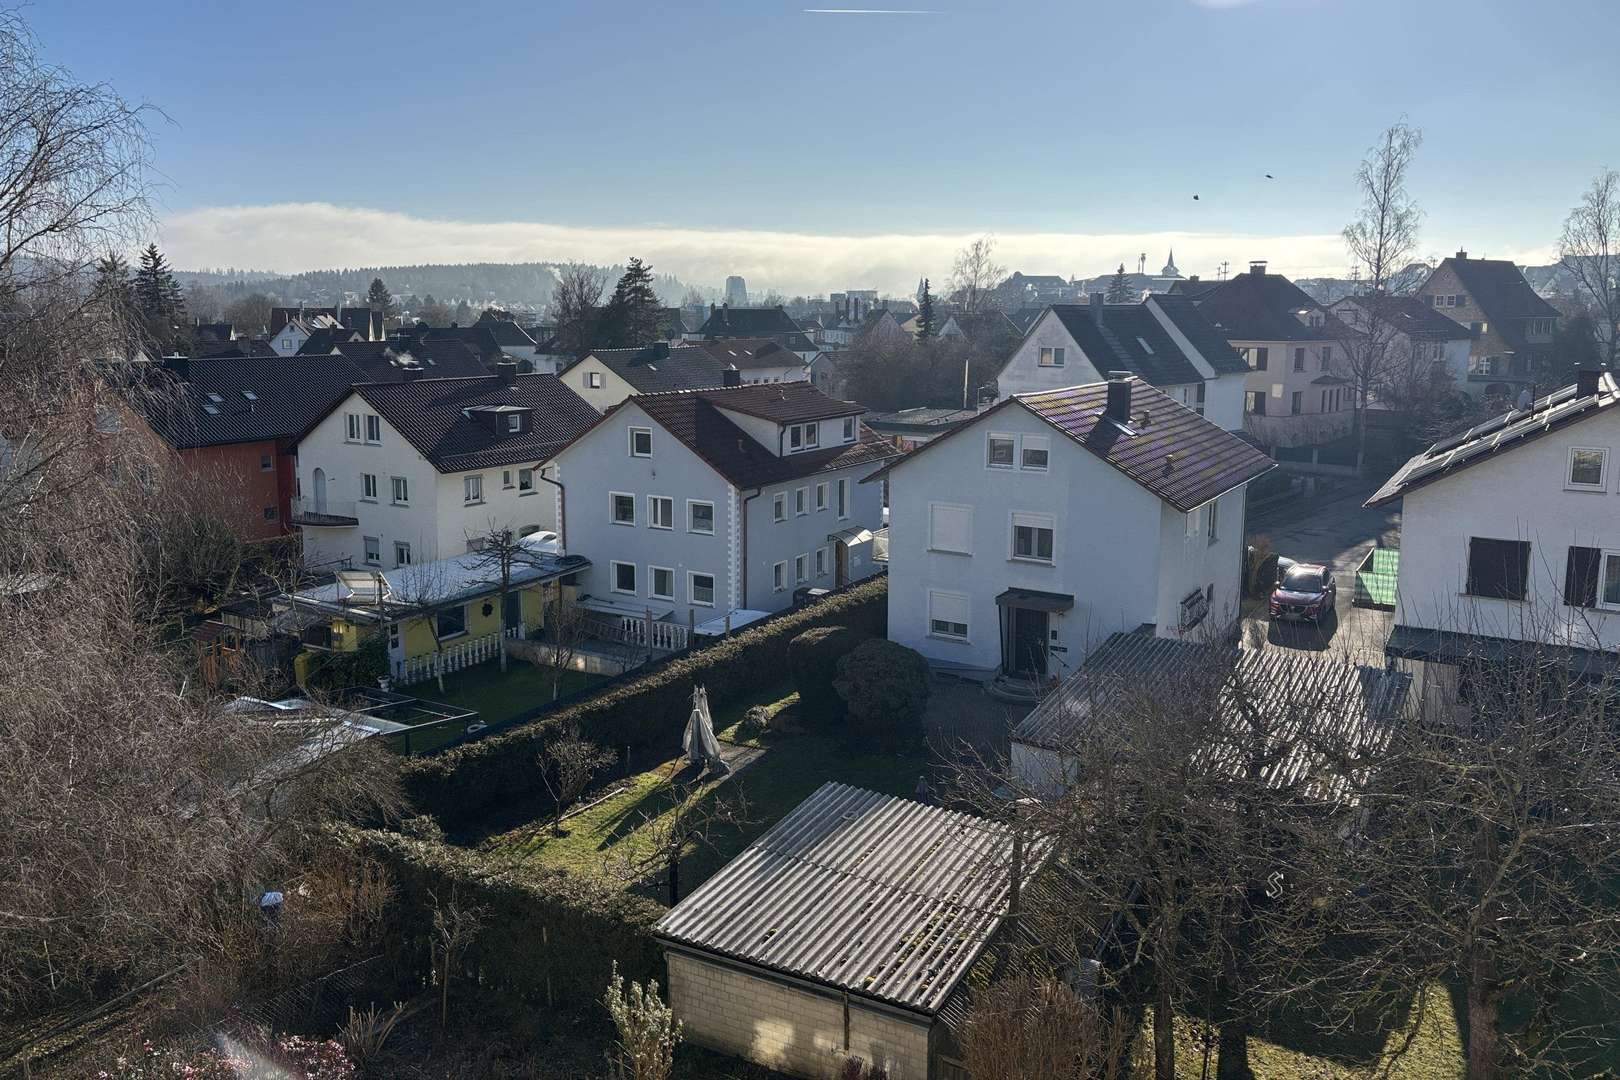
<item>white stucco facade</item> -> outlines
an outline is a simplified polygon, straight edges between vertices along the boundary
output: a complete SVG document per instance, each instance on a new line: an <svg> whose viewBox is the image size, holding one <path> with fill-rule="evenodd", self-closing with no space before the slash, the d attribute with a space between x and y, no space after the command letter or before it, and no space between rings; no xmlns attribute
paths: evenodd
<svg viewBox="0 0 1620 1080"><path fill-rule="evenodd" d="M1231 624L1238 610L1245 491L1240 486L1189 517L1019 406L1008 406L986 416L897 465L890 473L889 636L920 652L934 665L981 679L1036 661L1046 677L1064 677L1112 633L1152 623L1161 636L1202 638ZM1014 642L1009 634L1012 605L996 601L1006 590L1031 590L1073 599L1070 606L1046 614L1047 651L1043 658L1028 657L1028 640ZM1046 470L988 466L987 439L993 433L1050 449ZM1016 556L1014 528L1051 529L1051 558ZM1183 630L1182 602L1208 611Z"/></svg>
<svg viewBox="0 0 1620 1080"><path fill-rule="evenodd" d="M352 394L300 440L297 451L297 479L301 509L336 518L352 518L357 524L301 525L305 559L315 565L346 561L355 568L431 561L466 552L469 538L503 527L520 533L556 529L557 499L555 488L543 480L539 462L527 461L476 470L441 473L357 394ZM468 477L478 477L476 500L468 500Z"/></svg>

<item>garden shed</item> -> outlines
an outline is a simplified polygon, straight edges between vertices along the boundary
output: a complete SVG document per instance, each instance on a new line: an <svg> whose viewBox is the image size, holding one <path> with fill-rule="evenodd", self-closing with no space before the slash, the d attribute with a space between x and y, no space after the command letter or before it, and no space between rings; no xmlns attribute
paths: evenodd
<svg viewBox="0 0 1620 1080"><path fill-rule="evenodd" d="M1040 860L1041 844L1016 842L1009 827L970 815L836 783L825 784L660 920L655 929L668 961L670 1002L690 1041L803 1078L836 1078L850 1056L884 1067L892 1080L947 1080L962 1075L948 1058L950 1039L943 1013L949 999L1001 927L1019 880Z"/></svg>

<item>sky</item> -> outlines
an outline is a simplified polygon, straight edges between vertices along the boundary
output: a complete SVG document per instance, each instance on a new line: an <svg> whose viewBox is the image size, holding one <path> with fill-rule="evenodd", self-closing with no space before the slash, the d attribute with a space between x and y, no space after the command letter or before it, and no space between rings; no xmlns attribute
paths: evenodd
<svg viewBox="0 0 1620 1080"><path fill-rule="evenodd" d="M953 252L974 235L993 234L1000 262L1025 272L1094 276L1145 253L1154 272L1172 246L1181 271L1206 275L1259 258L1293 277L1348 272L1340 231L1356 209L1355 167L1381 130L1404 115L1425 134L1409 187L1426 213L1419 249L1549 262L1563 218L1599 169L1620 164L1612 52L1620 4L1601 0L900 0L905 13L820 11L780 0L390 0L141 0L37 0L24 11L49 59L163 111L154 121L160 241L176 266L293 270L426 262L643 259L700 286L740 272L751 290L811 293L862 287L909 294L920 277L947 278ZM878 5L810 0L816 9Z"/></svg>

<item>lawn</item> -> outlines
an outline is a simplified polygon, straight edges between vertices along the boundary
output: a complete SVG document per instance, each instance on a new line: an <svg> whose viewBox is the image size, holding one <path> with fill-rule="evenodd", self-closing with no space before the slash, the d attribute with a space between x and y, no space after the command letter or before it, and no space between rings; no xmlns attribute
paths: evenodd
<svg viewBox="0 0 1620 1080"><path fill-rule="evenodd" d="M549 703L553 697L554 670L515 660L508 660L508 670L503 674L497 661L492 660L448 675L444 679L445 689L441 693L436 682L430 679L412 686L409 691L423 698L478 712L483 724L497 726L524 712ZM602 681L604 677L566 670L561 677L560 696L567 696Z"/></svg>
<svg viewBox="0 0 1620 1080"><path fill-rule="evenodd" d="M772 713L790 707L797 699L787 687L777 685L719 712L714 721L723 738L740 745L761 748L764 754L724 784L706 783L707 798L743 799L745 809L742 823L718 826L706 845L689 848L682 865L682 892L689 893L821 785L832 780L898 795L910 795L928 767L924 756L880 756L851 754L839 741L824 735L767 733L747 739L737 737L736 726L751 705L765 705ZM613 881L621 880L615 870L649 851L657 824L675 804L669 782L683 764L679 758L629 778L610 794L565 820L563 837L554 837L547 821L530 821L486 841L483 848L498 859L518 864L556 867ZM664 899L658 886L642 882L637 890Z"/></svg>

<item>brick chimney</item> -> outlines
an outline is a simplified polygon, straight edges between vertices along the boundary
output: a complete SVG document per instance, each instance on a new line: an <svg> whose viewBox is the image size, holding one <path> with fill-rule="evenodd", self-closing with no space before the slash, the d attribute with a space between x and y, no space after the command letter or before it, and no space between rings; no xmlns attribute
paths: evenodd
<svg viewBox="0 0 1620 1080"><path fill-rule="evenodd" d="M163 367L173 374L176 378L182 381L188 381L190 370L190 358L176 354L163 357L161 362Z"/></svg>
<svg viewBox="0 0 1620 1080"><path fill-rule="evenodd" d="M1130 421L1132 396L1131 373L1127 371L1110 371L1108 375L1106 404L1104 416L1118 423L1127 425Z"/></svg>
<svg viewBox="0 0 1620 1080"><path fill-rule="evenodd" d="M1454 258L1459 261L1466 261L1468 257L1466 250L1460 249L1455 253Z"/></svg>
<svg viewBox="0 0 1620 1080"><path fill-rule="evenodd" d="M1100 327L1103 323L1103 319L1105 303L1105 296L1103 292L1098 291L1089 293L1089 311L1094 322Z"/></svg>
<svg viewBox="0 0 1620 1080"><path fill-rule="evenodd" d="M503 385L510 387L515 386L518 366L514 361L503 361L495 364L495 370Z"/></svg>
<svg viewBox="0 0 1620 1080"><path fill-rule="evenodd" d="M1249 271L1252 277L1262 277L1266 275L1267 260L1252 260L1249 265Z"/></svg>
<svg viewBox="0 0 1620 1080"><path fill-rule="evenodd" d="M1601 377L1604 373L1604 365L1580 365L1575 369L1576 381L1576 394L1578 398L1593 396L1599 393L1601 384Z"/></svg>
<svg viewBox="0 0 1620 1080"><path fill-rule="evenodd" d="M722 371L723 380L722 385L726 387L733 387L742 385L741 371L733 366L729 366Z"/></svg>

